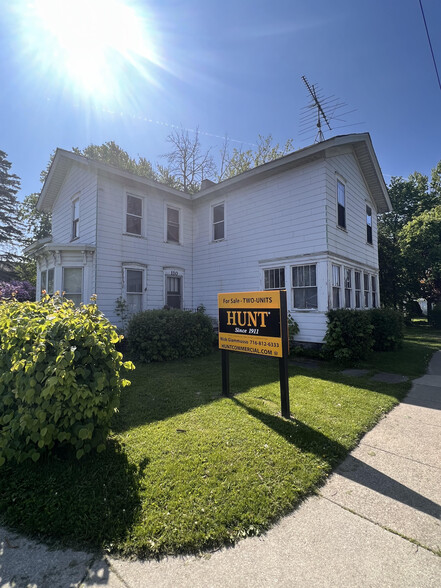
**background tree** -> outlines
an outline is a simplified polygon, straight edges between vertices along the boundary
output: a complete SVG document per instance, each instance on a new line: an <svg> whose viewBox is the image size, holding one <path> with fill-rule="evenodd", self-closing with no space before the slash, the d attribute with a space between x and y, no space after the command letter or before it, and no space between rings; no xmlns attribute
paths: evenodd
<svg viewBox="0 0 441 588"><path fill-rule="evenodd" d="M407 180L400 177L393 177L388 187L389 194L392 205L392 211L381 215L378 222L378 236L381 296L383 305L402 309L409 299L425 297L421 292L416 296L415 277L409 266L412 262L408 254L409 248L402 246L402 232L405 226L423 213L432 209L441 203L441 183L440 178L441 162L433 169L430 184L428 177L418 172L410 175Z"/></svg>
<svg viewBox="0 0 441 588"><path fill-rule="evenodd" d="M406 282L410 298L425 298L429 306L441 300L441 204L429 210L424 212L405 225L400 233L400 245L405 264Z"/></svg>
<svg viewBox="0 0 441 588"><path fill-rule="evenodd" d="M16 195L20 186L20 180L18 176L10 172L11 163L6 159L7 155L4 151L0 150L0 244L16 244L21 237L22 233L18 217L18 203Z"/></svg>
<svg viewBox="0 0 441 588"><path fill-rule="evenodd" d="M165 171L166 173L161 176L162 181L167 180L165 183L173 183L175 187L187 193L194 193L200 190L201 181L205 179L216 175L216 166L210 149L204 151L201 146L198 128L192 137L187 130L181 129L182 130L172 132L167 138L167 142L171 144L174 149L163 156L167 158L168 166Z"/></svg>
<svg viewBox="0 0 441 588"><path fill-rule="evenodd" d="M141 176L156 180L158 179L157 175L151 163L146 159L140 156L137 160L129 156L129 154L113 141L109 141L101 145L90 144L87 148L81 149L75 147L71 150L76 154L84 156L94 160L103 162L108 164Z"/></svg>
<svg viewBox="0 0 441 588"><path fill-rule="evenodd" d="M280 147L279 143L273 144L273 138L271 134L265 137L258 135L257 148L245 150L234 148L231 156L228 151L228 141L226 141L221 152L221 167L217 177L218 181L230 178L263 164L279 158L293 151L293 143L292 139L287 140L284 146Z"/></svg>

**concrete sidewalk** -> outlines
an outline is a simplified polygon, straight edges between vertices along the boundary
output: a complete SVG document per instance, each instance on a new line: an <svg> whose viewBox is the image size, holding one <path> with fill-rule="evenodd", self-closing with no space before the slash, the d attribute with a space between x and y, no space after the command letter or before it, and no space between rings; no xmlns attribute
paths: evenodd
<svg viewBox="0 0 441 588"><path fill-rule="evenodd" d="M409 395L367 435L330 478L318 495L311 498L262 537L246 539L233 548L221 550L198 557L194 556L171 558L160 561L128 561L110 558L99 558L87 553L70 551L55 551L0 528L0 587L62 588L76 586L121 588L126 587L278 587L410 587L419 588L440 587L441 580L441 350L432 358L427 375L414 381Z"/></svg>

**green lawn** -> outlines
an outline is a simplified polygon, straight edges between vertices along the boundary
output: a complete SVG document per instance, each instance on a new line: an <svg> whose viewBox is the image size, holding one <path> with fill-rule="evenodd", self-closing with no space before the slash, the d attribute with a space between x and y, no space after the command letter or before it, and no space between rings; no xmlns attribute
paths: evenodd
<svg viewBox="0 0 441 588"><path fill-rule="evenodd" d="M234 542L241 537L260 533L317 488L365 432L403 397L411 384L390 385L371 381L367 378L349 378L325 366L312 371L290 366L291 420L281 418L277 360L231 354L231 398L221 397L220 357L217 352L208 357L165 364L139 365L130 376L132 386L124 390L120 411L115 420L107 451L102 454L87 456L78 462L66 456L48 459L41 463L2 467L0 478L0 514L2 522L28 534L83 547L102 548L130 555L146 556L195 551ZM418 327L411 330L403 350L388 354L376 354L367 366L373 369L419 375L424 372L429 357L440 345L440 333Z"/></svg>

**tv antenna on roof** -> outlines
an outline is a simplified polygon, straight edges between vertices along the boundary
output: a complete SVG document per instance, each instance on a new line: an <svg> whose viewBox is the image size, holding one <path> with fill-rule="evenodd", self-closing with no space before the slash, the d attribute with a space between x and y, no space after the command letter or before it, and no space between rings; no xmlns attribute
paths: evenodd
<svg viewBox="0 0 441 588"><path fill-rule="evenodd" d="M337 118L336 113L341 109L347 107L346 103L342 102L334 96L324 97L321 90L317 88L315 84L310 84L305 75L301 77L310 95L311 99L310 103L303 109L303 113L301 119L301 124L300 135L310 132L311 126L314 122L317 128L317 133L315 137L315 143L325 140L323 129L326 125L330 132L334 129L331 126L331 121L334 120L341 122L346 122L341 118ZM356 111L354 109L338 115L343 116ZM345 126L355 126L353 125L342 125Z"/></svg>

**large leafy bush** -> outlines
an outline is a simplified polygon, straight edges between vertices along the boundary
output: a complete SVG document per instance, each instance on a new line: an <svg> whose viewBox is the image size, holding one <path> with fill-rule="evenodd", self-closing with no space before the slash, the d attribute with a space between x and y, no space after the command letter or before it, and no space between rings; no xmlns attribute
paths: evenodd
<svg viewBox="0 0 441 588"><path fill-rule="evenodd" d="M387 307L382 309L372 309L368 311L371 323L373 327L373 336L374 340L373 349L376 351L388 351L397 349L401 346L404 335L404 316L398 311Z"/></svg>
<svg viewBox="0 0 441 588"><path fill-rule="evenodd" d="M134 315L128 324L127 335L130 351L135 358L145 362L174 360L180 358L195 357L207 354L212 350L213 342L213 326L210 318L201 312L194 312L172 309L174 310L148 310Z"/></svg>
<svg viewBox="0 0 441 588"><path fill-rule="evenodd" d="M98 310L96 304L83 305L77 310L72 302L46 297L43 301L33 303L12 301L0 303L0 466L6 461L38 460L41 455L61 445L72 446L78 458L92 449L103 450L111 418L118 404L121 387L130 383L121 377L121 369L134 367L129 362L123 363L121 354L114 349L119 337L114 328Z"/></svg>
<svg viewBox="0 0 441 588"><path fill-rule="evenodd" d="M327 314L328 323L323 352L326 357L345 363L350 363L366 357L373 347L374 341L372 333L373 329L368 312L345 309L329 310Z"/></svg>

